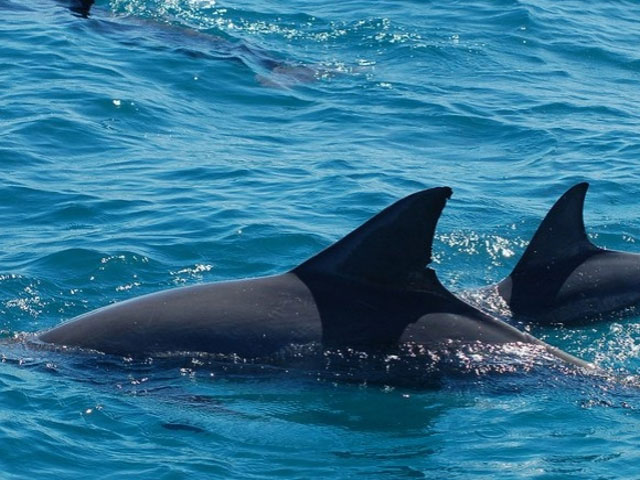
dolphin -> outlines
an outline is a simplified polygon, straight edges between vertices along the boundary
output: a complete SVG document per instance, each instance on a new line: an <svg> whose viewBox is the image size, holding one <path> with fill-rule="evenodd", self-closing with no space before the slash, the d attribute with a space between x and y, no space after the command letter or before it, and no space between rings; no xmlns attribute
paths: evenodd
<svg viewBox="0 0 640 480"><path fill-rule="evenodd" d="M173 25L162 24L141 18L117 19L117 22L101 18L99 24L94 21L94 26L104 32L116 34L120 31L126 31L132 27L150 27L147 37L157 37L163 42L147 44L146 48L164 51L173 51L190 57L214 60L224 60L241 64L256 72L255 79L261 86L285 88L298 84L315 82L323 74L337 74L317 65L307 65L290 62L249 43L233 41L227 38ZM91 15L95 0L58 0L76 16L87 20Z"/></svg>
<svg viewBox="0 0 640 480"><path fill-rule="evenodd" d="M593 244L587 236L583 218L584 201L589 184L584 182L572 187L554 204L538 228L524 253L511 273L499 283L489 288L494 289L509 307L513 315L538 324L562 324L566 326L602 318L607 315L640 305L640 255L603 249Z"/></svg>
<svg viewBox="0 0 640 480"><path fill-rule="evenodd" d="M69 10L75 14L81 17L86 18L90 15L90 11L93 4L94 4L94 0L69 0L68 5Z"/></svg>
<svg viewBox="0 0 640 480"><path fill-rule="evenodd" d="M78 347L117 355L148 356L169 352L195 352L238 355L244 358L266 358L292 345L318 344L325 348L353 347L362 351L391 351L404 343L436 349L453 344L526 344L540 346L553 356L574 365L589 367L586 363L469 305L452 294L441 284L433 270L428 267L436 224L451 192L447 186L420 191L399 200L323 251L288 272L273 276L184 287L153 293L104 307L77 317L38 335L39 341L66 347Z"/></svg>

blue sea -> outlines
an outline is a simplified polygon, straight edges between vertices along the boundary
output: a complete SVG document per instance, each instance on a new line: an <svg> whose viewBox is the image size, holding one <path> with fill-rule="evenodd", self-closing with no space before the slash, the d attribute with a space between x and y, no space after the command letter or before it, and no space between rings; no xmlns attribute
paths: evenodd
<svg viewBox="0 0 640 480"><path fill-rule="evenodd" d="M8 340L48 328L103 305L171 287L274 274L290 269L338 239L395 200L424 188L447 185L455 190L437 227L433 266L445 285L455 292L486 286L508 275L549 207L570 185L590 181L584 217L593 242L608 248L640 253L640 4L630 1L593 2L576 0L427 1L97 0L87 18L59 0L0 0L0 338L0 478L413 479L626 479L640 476L640 390L632 380L640 368L640 317L617 317L575 328L539 327L532 332L550 343L600 366L611 378L569 374L552 368L523 373L477 372L449 376L432 385L366 381L277 367L218 364L197 358L166 362L41 350Z"/></svg>

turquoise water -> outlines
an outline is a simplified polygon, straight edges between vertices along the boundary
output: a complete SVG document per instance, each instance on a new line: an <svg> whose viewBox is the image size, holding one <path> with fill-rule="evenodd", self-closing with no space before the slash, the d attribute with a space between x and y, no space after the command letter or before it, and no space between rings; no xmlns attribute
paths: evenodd
<svg viewBox="0 0 640 480"><path fill-rule="evenodd" d="M586 224L595 243L609 248L640 252L639 187L640 99L639 6L634 2L436 2L140 0L98 0L88 20L72 15L64 2L0 0L0 227L0 336L38 331L105 304L170 287L282 272L305 260L396 199L422 188L448 184L455 190L438 227L434 266L445 284L456 291L488 285L508 274L548 207L571 184L588 179L592 185L586 204ZM0 347L0 477L186 478L633 478L639 470L640 390L618 381L640 369L640 317L627 317L573 329L536 329L536 335L615 374L615 380L569 375L551 367L524 374L469 374L445 378L435 387L345 381L315 372L215 364L197 359L146 362L35 350L18 345Z"/></svg>

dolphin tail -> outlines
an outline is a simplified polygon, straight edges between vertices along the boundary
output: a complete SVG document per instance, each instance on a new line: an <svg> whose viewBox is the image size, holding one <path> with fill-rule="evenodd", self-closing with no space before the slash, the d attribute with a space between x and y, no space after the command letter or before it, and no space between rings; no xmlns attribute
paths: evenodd
<svg viewBox="0 0 640 480"><path fill-rule="evenodd" d="M514 313L534 314L538 311L542 311L550 305L569 274L587 258L602 250L593 244L586 234L583 217L584 202L589 183L583 182L572 187L560 197L547 214L535 233L524 253L509 276L498 285L498 290L501 295L510 305Z"/></svg>

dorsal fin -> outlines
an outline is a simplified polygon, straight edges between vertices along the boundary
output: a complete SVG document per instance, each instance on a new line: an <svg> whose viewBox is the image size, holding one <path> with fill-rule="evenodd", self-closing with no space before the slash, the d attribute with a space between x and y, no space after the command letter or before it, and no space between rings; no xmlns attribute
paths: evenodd
<svg viewBox="0 0 640 480"><path fill-rule="evenodd" d="M431 262L431 251L436 224L446 203L452 192L449 187L439 187L418 192L401 199L373 217L355 230L326 249L297 267L292 271L302 274L314 272L337 275L359 281L384 285L407 286L419 282L424 275L426 266Z"/></svg>
<svg viewBox="0 0 640 480"><path fill-rule="evenodd" d="M572 187L560 197L550 210L538 228L520 260L514 269L513 274L542 266L546 267L558 259L563 259L599 248L593 245L586 234L583 217L583 210L586 193L589 185L586 181Z"/></svg>
<svg viewBox="0 0 640 480"><path fill-rule="evenodd" d="M69 9L76 14L84 18L88 18L90 14L90 10L95 0L71 0L70 2Z"/></svg>
<svg viewBox="0 0 640 480"><path fill-rule="evenodd" d="M602 250L591 242L586 234L583 217L584 202L589 183L583 182L572 187L560 197L550 210L538 228L523 255L510 275L497 286L501 294L509 303L514 313L534 313L552 304L558 291L574 269L587 258Z"/></svg>

